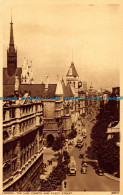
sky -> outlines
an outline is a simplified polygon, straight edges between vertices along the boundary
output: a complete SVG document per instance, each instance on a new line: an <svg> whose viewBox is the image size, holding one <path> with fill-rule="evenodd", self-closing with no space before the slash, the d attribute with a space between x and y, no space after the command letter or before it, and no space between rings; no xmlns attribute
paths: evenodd
<svg viewBox="0 0 123 195"><path fill-rule="evenodd" d="M94 88L96 89L119 86L120 82L121 52L123 49L123 20L121 20L121 6L118 4L96 4L98 3L91 4L84 1L70 0L63 1L57 0L25 0L3 0L0 6L2 11L3 43L3 66L7 67L7 50L9 43L11 12L13 22L15 47L17 48L18 62L17 66L21 67L23 63L24 57L29 60L32 60L32 66L35 82L36 83L42 83L45 79L45 75L49 76L50 83L57 83L57 75L65 79L67 72L72 60L72 52L73 54L73 60L81 81L87 81L88 88L92 82Z"/></svg>

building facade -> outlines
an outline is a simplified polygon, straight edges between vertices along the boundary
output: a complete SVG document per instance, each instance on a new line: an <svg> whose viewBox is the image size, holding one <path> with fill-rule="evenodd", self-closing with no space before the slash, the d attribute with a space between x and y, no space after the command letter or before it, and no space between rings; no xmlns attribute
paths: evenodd
<svg viewBox="0 0 123 195"><path fill-rule="evenodd" d="M13 191L22 190L24 187L26 183L34 173L39 167L43 170L43 106L41 102L30 102L15 100L14 102L8 101L10 102L4 102L3 109L3 189L6 190Z"/></svg>

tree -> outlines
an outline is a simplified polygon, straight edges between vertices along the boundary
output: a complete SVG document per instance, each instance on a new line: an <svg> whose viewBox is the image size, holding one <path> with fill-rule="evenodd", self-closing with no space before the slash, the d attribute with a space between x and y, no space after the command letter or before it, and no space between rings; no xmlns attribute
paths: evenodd
<svg viewBox="0 0 123 195"><path fill-rule="evenodd" d="M65 151L63 152L64 160L64 164L67 165L70 163L70 156L67 151Z"/></svg>
<svg viewBox="0 0 123 195"><path fill-rule="evenodd" d="M72 139L76 137L77 133L77 131L75 129L71 131L68 135L68 139Z"/></svg>
<svg viewBox="0 0 123 195"><path fill-rule="evenodd" d="M54 151L58 151L63 148L65 140L65 137L62 135L58 137L57 136L53 143L52 148Z"/></svg>
<svg viewBox="0 0 123 195"><path fill-rule="evenodd" d="M120 164L119 159L119 147L117 146L116 145L113 140L114 139L109 139L111 140L108 140L102 145L98 154L98 158L99 164L105 171L111 174L115 172L119 172L120 165L118 164Z"/></svg>
<svg viewBox="0 0 123 195"><path fill-rule="evenodd" d="M107 140L107 136L106 133L108 125L113 121L119 120L119 110L116 101L109 101L106 105L105 103L105 107L100 113L97 117L98 121L92 129L91 136L92 139L91 144L91 148L94 154L98 160L99 164L100 167L104 169L104 171L105 171L111 174L115 172L118 172L119 174L119 147L117 146L116 145L114 140L113 139ZM112 96L114 96L113 93Z"/></svg>

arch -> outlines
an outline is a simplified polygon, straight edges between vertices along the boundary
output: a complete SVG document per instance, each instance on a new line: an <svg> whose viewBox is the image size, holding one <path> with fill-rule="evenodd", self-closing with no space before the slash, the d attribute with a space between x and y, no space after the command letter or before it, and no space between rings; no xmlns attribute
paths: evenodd
<svg viewBox="0 0 123 195"><path fill-rule="evenodd" d="M47 137L47 146L50 147L53 145L54 140L54 136L51 134L50 133Z"/></svg>

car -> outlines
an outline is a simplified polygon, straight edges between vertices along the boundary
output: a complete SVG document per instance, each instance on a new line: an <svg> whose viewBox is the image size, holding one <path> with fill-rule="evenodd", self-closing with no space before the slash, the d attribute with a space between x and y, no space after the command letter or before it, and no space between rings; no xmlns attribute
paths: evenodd
<svg viewBox="0 0 123 195"><path fill-rule="evenodd" d="M84 154L82 153L80 153L79 158L84 158Z"/></svg>
<svg viewBox="0 0 123 195"><path fill-rule="evenodd" d="M86 138L86 135L84 133L83 138Z"/></svg>
<svg viewBox="0 0 123 195"><path fill-rule="evenodd" d="M103 176L104 175L104 171L102 169L98 168L97 167L95 171L99 176Z"/></svg>
<svg viewBox="0 0 123 195"><path fill-rule="evenodd" d="M88 164L86 160L83 160L81 164L83 168L84 167L88 167Z"/></svg>
<svg viewBox="0 0 123 195"><path fill-rule="evenodd" d="M80 139L77 139L76 147L81 148L83 147L84 143L83 142L83 138L78 138Z"/></svg>
<svg viewBox="0 0 123 195"><path fill-rule="evenodd" d="M82 174L86 174L87 172L87 167L81 167L81 172Z"/></svg>

